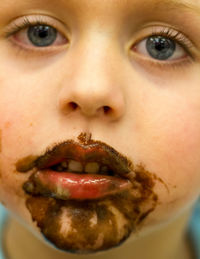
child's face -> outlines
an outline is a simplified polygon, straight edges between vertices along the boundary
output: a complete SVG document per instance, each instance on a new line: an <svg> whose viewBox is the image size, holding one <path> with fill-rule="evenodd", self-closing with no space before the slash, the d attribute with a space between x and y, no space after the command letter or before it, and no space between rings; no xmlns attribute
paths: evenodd
<svg viewBox="0 0 200 259"><path fill-rule="evenodd" d="M188 4L196 4L194 9L181 6L181 1L152 1L130 0L125 1L111 0L106 1L96 0L71 0L44 1L34 0L2 0L0 11L0 148L0 200L10 210L20 217L40 235L40 231L54 244L64 250L79 252L90 252L112 248L130 236L134 237L136 228L142 234L176 217L191 205L200 193L200 31L199 1L188 1ZM58 188L61 172L54 182L47 183L47 191L39 188L35 196L32 189L34 181L28 178L36 174L37 157L43 155L48 147L51 151L59 142L69 146L69 140L74 140L76 145L71 148L58 148L60 156L75 151L72 160L78 160L80 149L82 156L87 143L89 151L98 143L100 150L107 145L113 148L128 159L133 172L119 179L131 182L131 188L116 194L95 200L87 196L82 185L75 184L75 192L72 201L62 201ZM89 185L105 193L100 185L94 186L95 175L89 176ZM94 156L96 161L109 165L110 160L106 161L106 151L99 161L99 155ZM27 19L32 24L23 29L19 29ZM74 173L71 178L63 174L66 181L75 180ZM74 198L76 195L88 198L80 201ZM24 183L29 187L30 193L25 192ZM44 182L50 180L47 172ZM61 186L61 191L65 195L66 189ZM76 194L79 186L82 193ZM56 199L52 198L53 188ZM109 180L110 188L114 180Z"/></svg>

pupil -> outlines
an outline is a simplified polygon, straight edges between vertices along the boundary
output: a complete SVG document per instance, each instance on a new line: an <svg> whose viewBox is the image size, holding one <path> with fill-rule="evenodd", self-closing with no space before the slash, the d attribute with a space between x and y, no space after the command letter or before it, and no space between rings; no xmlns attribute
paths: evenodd
<svg viewBox="0 0 200 259"><path fill-rule="evenodd" d="M176 46L175 42L170 39L160 36L151 36L153 37L149 37L146 43L146 47L148 52L150 56L156 59L162 60L166 60L170 58L174 53L176 48Z"/></svg>
<svg viewBox="0 0 200 259"><path fill-rule="evenodd" d="M42 30L39 30L38 32L38 36L42 38L44 38L48 36L48 32L46 28Z"/></svg>
<svg viewBox="0 0 200 259"><path fill-rule="evenodd" d="M57 30L52 27L45 25L37 25L35 26L31 26L28 30L28 37L32 44L39 47L45 47L50 45L56 40L57 34Z"/></svg>

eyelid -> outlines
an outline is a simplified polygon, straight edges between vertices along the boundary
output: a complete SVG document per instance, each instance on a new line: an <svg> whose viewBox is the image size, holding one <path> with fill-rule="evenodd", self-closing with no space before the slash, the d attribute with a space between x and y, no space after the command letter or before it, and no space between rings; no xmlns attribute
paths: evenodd
<svg viewBox="0 0 200 259"><path fill-rule="evenodd" d="M194 60L190 57L177 60L173 60L167 61L169 60L164 61L160 61L155 59L144 56L136 52L133 52L133 50L130 54L130 55L132 59L133 62L133 60L139 64L144 68L145 68L150 71L153 71L154 69L158 69L163 72L169 71L173 71L174 69L182 71L182 69L194 63Z"/></svg>
<svg viewBox="0 0 200 259"><path fill-rule="evenodd" d="M23 29L25 29L29 26L32 26L40 24L45 24L49 26L51 26L56 29L67 38L69 39L70 33L69 28L61 21L56 18L50 16L38 14L39 15L31 15L23 16L18 18L13 21L8 25L6 27L4 30L4 36L8 38L10 36L14 34Z"/></svg>
<svg viewBox="0 0 200 259"><path fill-rule="evenodd" d="M183 33L178 30L177 30L166 25L155 25L151 27L146 27L142 29L141 30L140 32L133 36L137 39L130 45L130 49L132 49L143 40L147 39L148 37L155 36L162 36L173 40L181 46L186 52L189 55L193 58L194 58L193 51L194 53L194 45L192 41Z"/></svg>

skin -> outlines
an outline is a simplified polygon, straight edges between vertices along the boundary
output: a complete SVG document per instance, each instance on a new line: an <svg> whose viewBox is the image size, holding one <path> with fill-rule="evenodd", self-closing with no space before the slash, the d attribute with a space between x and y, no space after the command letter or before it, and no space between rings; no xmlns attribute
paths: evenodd
<svg viewBox="0 0 200 259"><path fill-rule="evenodd" d="M180 10L172 10L166 13L166 8L153 8L153 1L148 1L148 7L144 8L146 1L129 0L119 1L82 0L78 6L75 0L55 2L44 1L40 2L18 0L15 9L11 8L13 0L2 1L0 12L0 135L1 150L0 157L0 201L10 210L44 242L44 239L37 224L33 220L33 212L27 208L28 197L22 187L33 172L19 173L16 169L16 162L26 157L41 155L49 146L59 142L70 140L77 141L79 135L84 132L92 135L92 139L106 143L128 158L136 168L142 168L163 181L155 181L151 191L158 197L159 202L154 210L147 216L138 230L138 236L134 232L127 238L131 244L129 254L135 254L137 258L142 255L142 249L137 248L145 244L145 239L153 235L151 243L153 248L159 247L167 236L173 236L169 230L172 225L183 219L176 231L177 236L181 236L188 219L188 213L200 194L200 175L199 171L200 157L200 76L200 16L191 11L183 11L185 15L179 16ZM56 26L69 41L67 45L65 40L51 48L40 50L33 47L19 49L3 34L10 22L24 15L38 15L55 17L47 20L57 21ZM151 28L157 26L164 28L174 28L187 36L193 43L189 51L176 60L176 66L173 65L174 61L157 61L140 52L137 44L151 32ZM174 252L178 250L170 240L160 254L164 258L167 249ZM123 222L120 213L115 211L114 217L119 226ZM69 222L73 217L63 210L63 222ZM147 199L146 207L152 206L152 199ZM162 238L155 240L156 233L163 233ZM200 1L187 1L200 7ZM67 224L61 223L62 230L66 232ZM122 256L127 250L122 246L120 251ZM76 209L74 203L70 208L70 212ZM95 251L93 246L89 248L91 253ZM118 238L115 246L122 240ZM25 39L18 34L19 40ZM138 243L138 238L145 238ZM106 259L106 252L101 256Z"/></svg>

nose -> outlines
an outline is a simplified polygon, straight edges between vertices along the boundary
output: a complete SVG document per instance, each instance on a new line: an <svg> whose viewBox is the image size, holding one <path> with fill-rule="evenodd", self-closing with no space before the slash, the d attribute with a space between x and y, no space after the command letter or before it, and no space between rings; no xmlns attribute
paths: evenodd
<svg viewBox="0 0 200 259"><path fill-rule="evenodd" d="M65 62L64 67L67 69L63 76L59 96L59 108L62 114L66 114L79 113L83 116L88 117L103 117L112 120L117 120L123 116L125 109L125 102L123 93L123 89L116 71L117 63L112 62L114 53L108 58L108 54L111 50L108 51L108 46L103 45L104 47L101 46L95 42L88 44L88 40L86 46L84 44L80 47L72 51Z"/></svg>

